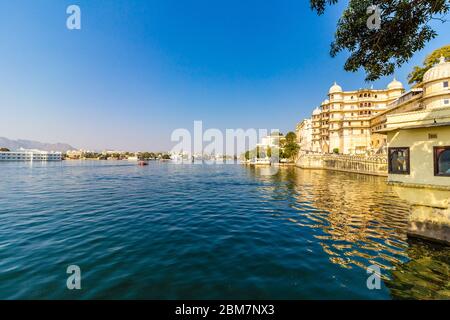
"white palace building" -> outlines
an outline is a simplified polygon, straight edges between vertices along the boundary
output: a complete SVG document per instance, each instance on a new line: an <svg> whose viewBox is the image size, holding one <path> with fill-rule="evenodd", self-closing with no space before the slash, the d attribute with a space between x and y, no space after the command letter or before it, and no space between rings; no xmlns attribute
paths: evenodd
<svg viewBox="0 0 450 320"><path fill-rule="evenodd" d="M17 151L4 151L0 152L0 161L62 161L62 152L51 152L36 150L30 150L22 149Z"/></svg>

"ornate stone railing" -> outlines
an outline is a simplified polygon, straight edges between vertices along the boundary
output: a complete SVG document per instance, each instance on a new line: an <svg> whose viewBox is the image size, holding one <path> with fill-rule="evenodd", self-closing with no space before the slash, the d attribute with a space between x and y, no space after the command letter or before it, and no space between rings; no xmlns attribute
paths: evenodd
<svg viewBox="0 0 450 320"><path fill-rule="evenodd" d="M305 154L300 156L296 164L298 167L308 169L324 169L349 172L383 176L387 176L388 168L387 159L387 155L376 155L372 156L346 155L322 154Z"/></svg>

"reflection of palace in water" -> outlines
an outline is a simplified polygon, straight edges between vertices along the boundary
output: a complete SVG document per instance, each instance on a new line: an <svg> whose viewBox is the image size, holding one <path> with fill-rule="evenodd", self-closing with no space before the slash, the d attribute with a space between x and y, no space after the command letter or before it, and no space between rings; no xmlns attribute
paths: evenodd
<svg viewBox="0 0 450 320"><path fill-rule="evenodd" d="M408 206L400 206L394 196L386 186L382 178L358 175L352 175L319 171L305 171L301 170L296 178L298 186L305 183L314 190L313 195L309 200L312 206L318 211L307 214L313 228L320 227L323 233L316 235L324 249L330 256L330 260L345 267L351 266L353 264L365 268L372 264L376 264L387 268L388 260L393 260L382 252L387 251L394 255L400 255L405 246L404 242L406 235L405 229L406 225L405 219L408 213ZM301 191L296 198L299 203L303 202ZM331 175L335 179L337 183L329 183Z"/></svg>
<svg viewBox="0 0 450 320"><path fill-rule="evenodd" d="M394 262L394 268L390 274L390 278L385 281L386 286L390 289L392 297L396 299L450 299L450 249L441 247L435 248L432 244L412 241L406 251L410 261L404 263Z"/></svg>
<svg viewBox="0 0 450 320"><path fill-rule="evenodd" d="M279 216L301 227L309 229L331 262L345 268L361 267L365 271L369 265L377 265L381 267L383 280L394 298L422 298L445 297L445 289L450 277L450 261L449 248L439 247L433 254L421 252L421 247L407 242L409 205L399 199L393 187L387 185L383 177L354 174L322 170L305 170L297 168L283 168L274 176L261 175L261 168L251 168L252 173L260 180L268 184L263 191L273 197L279 197L287 194L291 201L292 214L288 216ZM436 281L429 284L423 283L423 279L432 277ZM431 294L430 288L439 287L440 293ZM437 275L433 272L427 272L426 268L434 268ZM408 292L408 288L414 288L418 292ZM402 271L408 271L406 275Z"/></svg>
<svg viewBox="0 0 450 320"><path fill-rule="evenodd" d="M403 252L406 247L406 231L409 207L401 203L398 198L386 184L384 178L378 177L320 170L304 170L296 168L281 169L279 173L273 176L258 176L262 179L284 181L293 199L292 209L296 214L287 218L292 222L304 227L311 228L323 249L330 257L330 261L347 268L354 266L365 268L373 264L377 264L381 267L389 269L389 262L398 261L405 259ZM277 194L275 189L272 194Z"/></svg>

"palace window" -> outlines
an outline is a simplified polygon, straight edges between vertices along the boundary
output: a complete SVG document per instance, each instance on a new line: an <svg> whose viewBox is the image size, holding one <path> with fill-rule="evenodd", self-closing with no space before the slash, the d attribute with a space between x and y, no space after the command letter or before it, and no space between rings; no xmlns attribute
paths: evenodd
<svg viewBox="0 0 450 320"><path fill-rule="evenodd" d="M450 82L447 81L443 82L443 86L444 88L448 88L449 87L449 83Z"/></svg>
<svg viewBox="0 0 450 320"><path fill-rule="evenodd" d="M444 105L445 103L446 105L450 103L450 100L449 99L445 99L444 101Z"/></svg>
<svg viewBox="0 0 450 320"><path fill-rule="evenodd" d="M389 174L403 174L410 175L410 151L408 147L401 147L399 148L388 148L389 162Z"/></svg>
<svg viewBox="0 0 450 320"><path fill-rule="evenodd" d="M450 177L450 147L434 147L434 170L435 176L445 176Z"/></svg>

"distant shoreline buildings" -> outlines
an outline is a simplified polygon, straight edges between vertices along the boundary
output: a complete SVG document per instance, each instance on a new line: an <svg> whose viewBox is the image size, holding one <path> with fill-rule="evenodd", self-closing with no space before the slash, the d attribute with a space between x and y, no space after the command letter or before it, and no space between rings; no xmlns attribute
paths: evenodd
<svg viewBox="0 0 450 320"><path fill-rule="evenodd" d="M0 161L62 161L62 152L52 152L37 150L32 150L22 149L17 151L0 151Z"/></svg>

